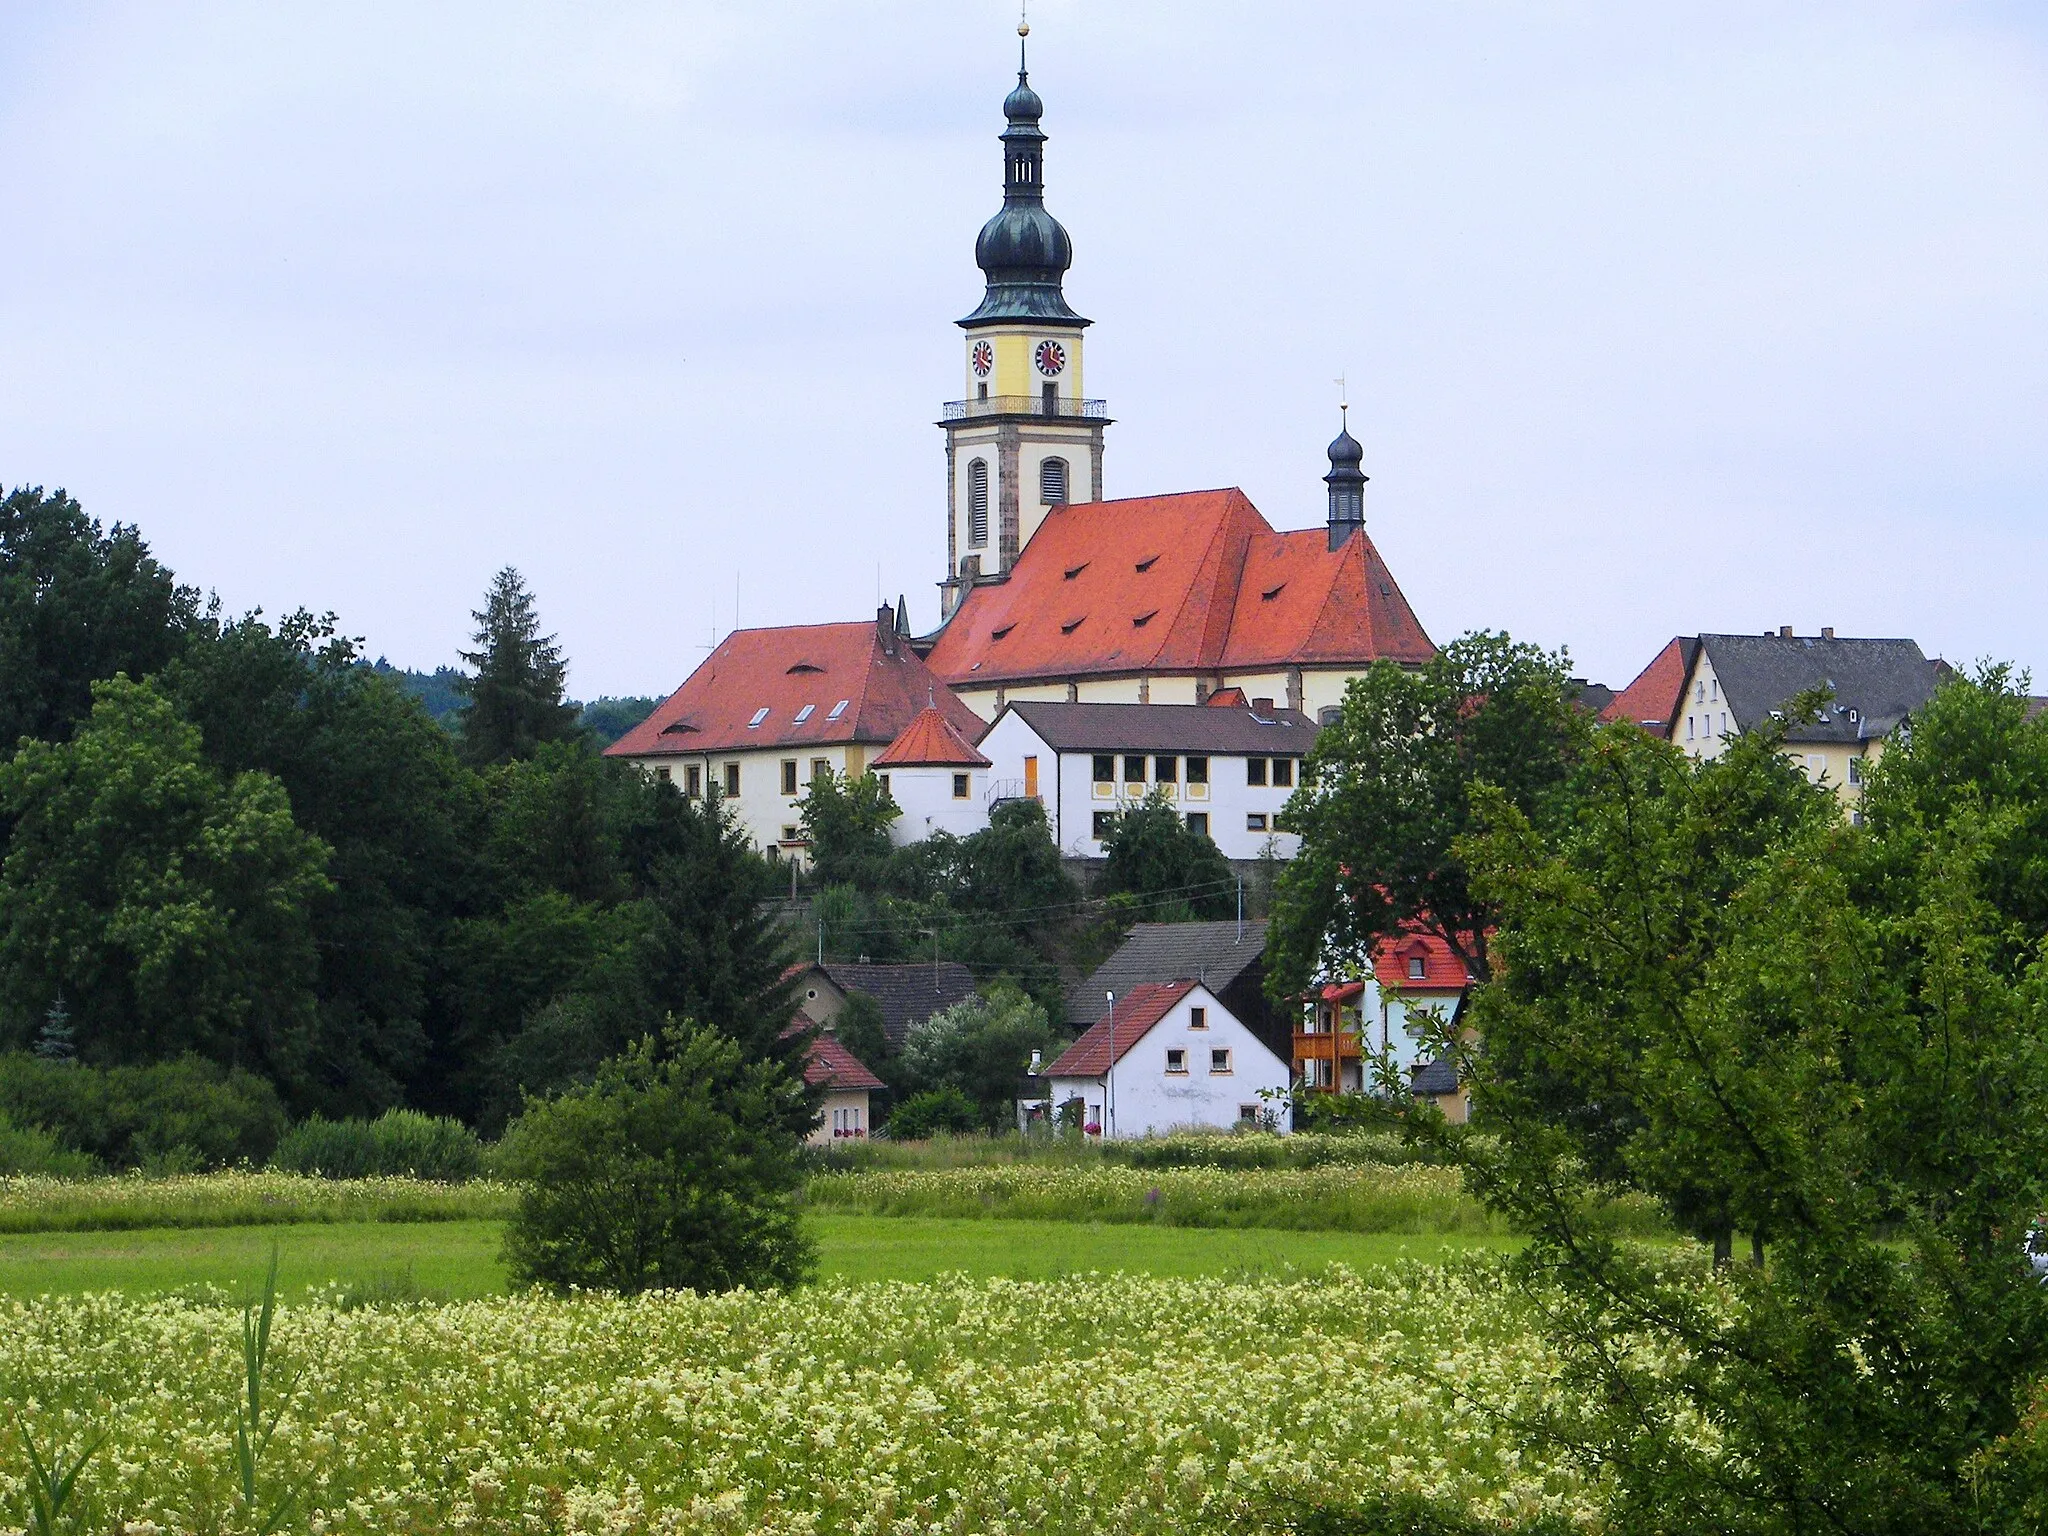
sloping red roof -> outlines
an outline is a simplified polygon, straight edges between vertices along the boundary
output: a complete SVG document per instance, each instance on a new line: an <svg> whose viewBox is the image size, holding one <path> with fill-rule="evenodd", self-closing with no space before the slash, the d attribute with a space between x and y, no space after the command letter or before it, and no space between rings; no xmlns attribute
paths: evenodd
<svg viewBox="0 0 2048 1536"><path fill-rule="evenodd" d="M1239 489L1059 506L1038 528L1004 581L972 587L938 639L929 659L934 672L956 685L1099 674L1167 673L1293 662L1358 663L1385 658L1419 662L1434 648L1363 531L1332 552L1323 528L1277 534Z"/></svg>
<svg viewBox="0 0 2048 1536"><path fill-rule="evenodd" d="M821 1032L810 1042L804 1068L804 1078L808 1085L838 1091L878 1090L884 1086L883 1082L857 1058L830 1032Z"/></svg>
<svg viewBox="0 0 2048 1536"><path fill-rule="evenodd" d="M977 740L986 724L951 693L889 625L869 621L733 631L647 719L605 750L608 756L640 757L851 742L883 744L894 740L932 703L954 730ZM757 726L753 716L766 709Z"/></svg>
<svg viewBox="0 0 2048 1536"><path fill-rule="evenodd" d="M1374 954L1375 973L1381 985L1416 991L1462 990L1473 984L1470 973L1442 939L1433 934L1413 931L1384 942ZM1418 956L1424 960L1424 974L1418 978L1410 975L1411 961Z"/></svg>
<svg viewBox="0 0 2048 1536"><path fill-rule="evenodd" d="M1180 980L1162 983L1143 983L1133 987L1127 996L1119 998L1113 1010L1084 1033L1044 1071L1047 1077L1101 1077L1182 999L1202 984L1195 980Z"/></svg>
<svg viewBox="0 0 2048 1536"><path fill-rule="evenodd" d="M877 767L918 766L989 766L990 760L967 742L948 722L944 714L935 706L927 706L871 765Z"/></svg>
<svg viewBox="0 0 2048 1536"><path fill-rule="evenodd" d="M1684 689L1700 644L1696 637L1676 637L1667 643L1637 677L1600 712L1602 721L1627 720L1660 735L1670 735L1671 724L1678 714Z"/></svg>

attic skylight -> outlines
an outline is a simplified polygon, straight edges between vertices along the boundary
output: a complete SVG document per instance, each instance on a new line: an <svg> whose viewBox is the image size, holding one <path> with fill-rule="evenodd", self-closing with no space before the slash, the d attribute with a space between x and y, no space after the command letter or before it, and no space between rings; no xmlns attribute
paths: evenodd
<svg viewBox="0 0 2048 1536"><path fill-rule="evenodd" d="M786 675L807 674L821 673L824 669L817 665L804 660L800 660L786 669Z"/></svg>
<svg viewBox="0 0 2048 1536"><path fill-rule="evenodd" d="M1380 592L1384 596L1392 596L1392 590L1389 583L1382 581L1379 585Z"/></svg>
<svg viewBox="0 0 2048 1536"><path fill-rule="evenodd" d="M1157 561L1159 556L1156 553L1137 562L1134 568L1137 573L1147 572Z"/></svg>
<svg viewBox="0 0 2048 1536"><path fill-rule="evenodd" d="M754 729L759 727L770 713L770 708L765 706L760 708L754 713L749 722L748 729Z"/></svg>
<svg viewBox="0 0 2048 1536"><path fill-rule="evenodd" d="M1066 622L1060 626L1062 635L1071 634L1085 622L1085 615Z"/></svg>
<svg viewBox="0 0 2048 1536"><path fill-rule="evenodd" d="M792 723L800 725L808 720L814 712L815 705L807 703L795 714Z"/></svg>
<svg viewBox="0 0 2048 1536"><path fill-rule="evenodd" d="M1086 569L1090 562L1085 561L1077 565L1064 570L1063 579L1068 580L1073 580Z"/></svg>
<svg viewBox="0 0 2048 1536"><path fill-rule="evenodd" d="M1015 625L1011 624L992 630L990 638L998 641L1004 638L1014 629Z"/></svg>
<svg viewBox="0 0 2048 1536"><path fill-rule="evenodd" d="M850 700L840 699L829 712L827 717L829 721L835 721L839 719L849 706Z"/></svg>
<svg viewBox="0 0 2048 1536"><path fill-rule="evenodd" d="M1265 601L1270 601L1276 598L1284 588L1287 583L1283 582L1262 591L1261 598Z"/></svg>
<svg viewBox="0 0 2048 1536"><path fill-rule="evenodd" d="M1157 610L1151 610L1132 618L1133 627L1144 627L1156 614Z"/></svg>

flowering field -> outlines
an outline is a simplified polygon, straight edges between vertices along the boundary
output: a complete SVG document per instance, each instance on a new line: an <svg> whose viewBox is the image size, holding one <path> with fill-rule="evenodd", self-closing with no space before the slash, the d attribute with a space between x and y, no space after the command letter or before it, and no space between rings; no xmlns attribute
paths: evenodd
<svg viewBox="0 0 2048 1536"><path fill-rule="evenodd" d="M1094 1276L1059 1282L970 1281L809 1289L790 1296L505 1299L432 1307L287 1307L278 1314L271 1379L290 1388L258 1481L261 1501L301 1484L298 1524L317 1533L416 1530L639 1532L1167 1532L1274 1496L1390 1486L1438 1490L1500 1515L1545 1507L1582 1514L1584 1491L1568 1474L1520 1460L1462 1394L1511 1408L1541 1390L1550 1366L1486 1260L1279 1283ZM44 1445L112 1432L79 1484L88 1529L177 1532L247 1531L230 1439L242 1365L239 1313L218 1307L101 1297L0 1305L0 1389ZM18 1428L0 1421L0 1519L22 1519L24 1456Z"/></svg>
<svg viewBox="0 0 2048 1536"><path fill-rule="evenodd" d="M0 1233L265 1225L312 1222L415 1222L503 1217L510 1213L515 1195L509 1186L481 1181L455 1185L398 1177L335 1180L277 1172L230 1171L163 1178L128 1175L72 1180L41 1176L0 1176Z"/></svg>
<svg viewBox="0 0 2048 1536"><path fill-rule="evenodd" d="M1019 1219L1079 1220L1219 1227L1245 1226L1401 1233L1489 1233L1506 1230L1482 1207L1463 1193L1458 1170L1434 1166L1338 1165L1294 1169L1140 1168L1013 1163L972 1167L880 1170L815 1176L808 1183L807 1199L812 1208L897 1216L988 1216Z"/></svg>

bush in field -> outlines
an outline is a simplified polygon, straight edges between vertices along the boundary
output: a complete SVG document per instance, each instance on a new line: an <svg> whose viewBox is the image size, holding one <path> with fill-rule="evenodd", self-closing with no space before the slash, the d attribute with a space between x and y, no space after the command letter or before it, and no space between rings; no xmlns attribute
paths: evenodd
<svg viewBox="0 0 2048 1536"><path fill-rule="evenodd" d="M506 1237L506 1257L515 1283L632 1292L654 1289L721 1290L794 1286L808 1275L814 1254L799 1222L796 1201L803 1179L798 1137L789 1128L806 1100L804 1086L774 1062L746 1061L735 1041L705 1028L671 1026L659 1040L648 1037L602 1067L591 1084L530 1105L509 1130L501 1153L504 1172L527 1182Z"/></svg>
<svg viewBox="0 0 2048 1536"><path fill-rule="evenodd" d="M115 1168L147 1166L190 1169L262 1161L274 1148L286 1122L276 1090L262 1078L191 1057L151 1065L100 1068L18 1052L0 1055L0 1114L18 1125L39 1125L60 1143Z"/></svg>
<svg viewBox="0 0 2048 1536"><path fill-rule="evenodd" d="M939 1134L967 1134L981 1129L982 1117L979 1107L955 1087L948 1086L915 1094L891 1110L886 1127L890 1139L900 1141L923 1141Z"/></svg>
<svg viewBox="0 0 2048 1536"><path fill-rule="evenodd" d="M374 1120L327 1120L317 1115L286 1132L268 1166L284 1171L338 1178L398 1176L453 1182L477 1178L483 1171L485 1149L474 1133L453 1118L428 1116L417 1111L394 1109Z"/></svg>
<svg viewBox="0 0 2048 1536"><path fill-rule="evenodd" d="M0 1115L0 1176L25 1175L45 1175L69 1178L87 1177L99 1171L99 1164L91 1156L65 1147L54 1137L39 1127L18 1125Z"/></svg>
<svg viewBox="0 0 2048 1536"><path fill-rule="evenodd" d="M1034 1050L1051 1055L1055 1037L1042 1007L1011 983L999 983L986 996L966 999L910 1029L898 1065L898 1076L913 1095L952 1088L972 1102L977 1112L975 1123L958 1129L995 1128L1013 1122L1016 1092Z"/></svg>

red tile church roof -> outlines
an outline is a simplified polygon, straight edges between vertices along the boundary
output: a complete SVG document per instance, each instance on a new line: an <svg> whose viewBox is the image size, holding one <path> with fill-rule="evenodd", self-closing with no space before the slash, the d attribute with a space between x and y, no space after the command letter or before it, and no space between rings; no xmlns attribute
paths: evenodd
<svg viewBox="0 0 2048 1536"><path fill-rule="evenodd" d="M987 767L991 761L969 744L948 722L943 712L935 706L929 706L871 763L873 767L932 766Z"/></svg>
<svg viewBox="0 0 2048 1536"><path fill-rule="evenodd" d="M607 755L640 757L855 742L883 744L894 740L934 701L951 729L978 739L986 724L945 687L891 627L869 621L733 631L650 717L607 749Z"/></svg>
<svg viewBox="0 0 2048 1536"><path fill-rule="evenodd" d="M1323 527L1278 534L1239 489L1066 505L1048 513L1004 581L971 588L928 658L935 673L956 685L1092 674L1183 673L1261 665L1427 660L1434 648L1363 531L1332 552Z"/></svg>

